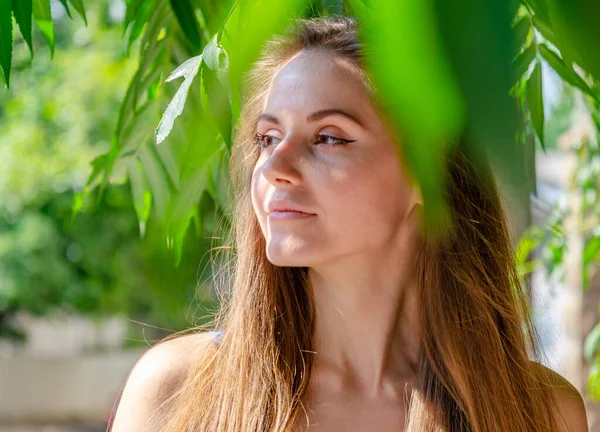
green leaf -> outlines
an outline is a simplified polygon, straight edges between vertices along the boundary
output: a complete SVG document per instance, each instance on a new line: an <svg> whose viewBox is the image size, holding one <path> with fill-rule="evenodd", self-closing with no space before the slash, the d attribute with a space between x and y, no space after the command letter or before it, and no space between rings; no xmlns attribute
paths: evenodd
<svg viewBox="0 0 600 432"><path fill-rule="evenodd" d="M136 111L141 97L147 93L147 87L151 85L159 75L168 73L165 68L172 68L173 51L178 45L173 43L170 38L160 36L172 23L173 17L167 2L163 2L161 8L154 10L149 8L145 13L150 13L149 18L145 16L144 21L147 21L145 29L140 45L140 61L133 91L133 111Z"/></svg>
<svg viewBox="0 0 600 432"><path fill-rule="evenodd" d="M124 20L123 25L122 36L124 36L131 22L133 22L141 5L148 0L125 0L126 4L126 11Z"/></svg>
<svg viewBox="0 0 600 432"><path fill-rule="evenodd" d="M167 2L159 1L155 8L148 12L151 16L146 30L143 35L140 45L140 58L138 68L128 87L125 97L121 105L111 147L107 155L107 162L104 169L104 175L100 184L101 189L105 188L114 165L121 157L131 156L141 147L147 144L156 124L158 101L147 99L149 87L157 88L153 84L161 75L166 64L170 65L169 52L166 45L175 46L167 37L157 41L157 36L163 27L168 25L173 17Z"/></svg>
<svg viewBox="0 0 600 432"><path fill-rule="evenodd" d="M189 40L196 51L200 50L201 42L200 34L193 6L190 0L170 0L171 7L176 17L178 22L186 37Z"/></svg>
<svg viewBox="0 0 600 432"><path fill-rule="evenodd" d="M134 153L138 148L146 143L146 141L152 137L152 133L156 124L156 120L155 116L156 108L152 101L148 101L145 105L140 108L130 120L122 131L121 135L119 137L120 155L123 156ZM154 110L149 109L154 107Z"/></svg>
<svg viewBox="0 0 600 432"><path fill-rule="evenodd" d="M512 183L521 184L525 181L526 174L521 160L524 156L522 150L516 139L519 115L516 103L509 93L514 81L510 65L514 58L515 35L511 26L513 20L508 3L504 0L488 0L481 2L473 2L469 0L434 0L439 37L444 47L466 105L465 145L474 163L479 166L478 161L492 160L498 171ZM429 52L423 48L422 55ZM420 44L418 38L415 43ZM434 94L433 98L440 97Z"/></svg>
<svg viewBox="0 0 600 432"><path fill-rule="evenodd" d="M175 126L167 142L157 148L158 152L170 150L169 157L176 161L178 172L177 192L171 202L167 224L169 236L173 238L176 255L180 253L185 233L192 218L197 217L198 205L212 180L210 168L213 160L223 154L224 144L214 129L207 126L208 117L197 114L201 111L199 96L199 87L193 86L186 102L186 110ZM160 157L165 161L164 155Z"/></svg>
<svg viewBox="0 0 600 432"><path fill-rule="evenodd" d="M201 74L202 95L206 96L202 104L205 115L212 119L224 140L228 149L231 149L232 131L231 96L229 90L229 79L228 72L229 62L227 54L218 43L216 35L205 48L202 55Z"/></svg>
<svg viewBox="0 0 600 432"><path fill-rule="evenodd" d="M578 88L591 97L600 103L600 99L596 93L589 86L583 79L583 78L572 69L567 68L562 58L547 46L544 44L539 44L538 49L542 57L561 78L570 84Z"/></svg>
<svg viewBox="0 0 600 432"><path fill-rule="evenodd" d="M198 204L206 188L208 170L203 166L197 169L193 176L182 184L172 204L169 217L169 229L175 240L176 251L181 251L183 237L188 227L194 211ZM178 264L180 256L176 259Z"/></svg>
<svg viewBox="0 0 600 432"><path fill-rule="evenodd" d="M9 87L10 77L10 73L12 58L12 48L13 38L11 6L10 0L0 0L0 65L2 68L2 76L7 87Z"/></svg>
<svg viewBox="0 0 600 432"><path fill-rule="evenodd" d="M12 7L16 22L19 25L20 31L29 48L31 54L31 58L33 58L32 31L32 0L12 0Z"/></svg>
<svg viewBox="0 0 600 432"><path fill-rule="evenodd" d="M591 362L588 379L587 386L587 395L592 401L596 402L600 401L600 360L596 356Z"/></svg>
<svg viewBox="0 0 600 432"><path fill-rule="evenodd" d="M70 8L69 8L67 0L59 0L61 4L62 4L65 9L66 12L70 19L71 18L72 20L72 14L71 16Z"/></svg>
<svg viewBox="0 0 600 432"><path fill-rule="evenodd" d="M520 238L515 251L515 260L518 265L524 265L530 255L534 249L540 245L542 241L544 236L542 230L538 227L532 224L525 232Z"/></svg>
<svg viewBox="0 0 600 432"><path fill-rule="evenodd" d="M173 16L167 0L145 0L136 10L136 14L133 19L128 40L127 52L129 53L132 45L143 33L144 35L140 44L140 56L142 56L147 49L153 50L158 44L155 42L161 42L159 37L164 27L166 35L166 30L170 28Z"/></svg>
<svg viewBox="0 0 600 432"><path fill-rule="evenodd" d="M147 221L148 221L152 204L152 193L150 190L146 180L143 166L138 158L130 158L127 163L127 172L130 184L134 207L138 218L139 227L141 236L144 237Z"/></svg>
<svg viewBox="0 0 600 432"><path fill-rule="evenodd" d="M106 168L108 162L108 158L106 154L98 156L90 163L92 167L92 172L85 186L90 186L97 180L98 180Z"/></svg>
<svg viewBox="0 0 600 432"><path fill-rule="evenodd" d="M33 0L32 7L33 18L34 18L42 34L46 40L49 46L51 59L53 59L55 42L54 39L54 28L51 15L50 0Z"/></svg>
<svg viewBox="0 0 600 432"><path fill-rule="evenodd" d="M136 9L132 27L129 35L127 48L128 54L132 45L139 37L141 35L145 25L148 21L152 14L152 10L151 6L149 2L144 2Z"/></svg>
<svg viewBox="0 0 600 432"><path fill-rule="evenodd" d="M600 16L600 3L596 1L556 0L547 0L550 19L554 33L561 42L560 48L563 58L568 59L569 64L572 60L594 77L596 81L600 81L600 47L598 43L600 39L600 27L598 23Z"/></svg>
<svg viewBox="0 0 600 432"><path fill-rule="evenodd" d="M531 28L531 19L527 16L523 16L513 27L513 31L515 35L515 52L519 52L524 45L526 44L527 38L530 32Z"/></svg>
<svg viewBox="0 0 600 432"><path fill-rule="evenodd" d="M585 266L597 260L600 252L600 237L593 237L586 243L583 254L583 265Z"/></svg>
<svg viewBox="0 0 600 432"><path fill-rule="evenodd" d="M82 0L69 0L73 7L79 14L83 19L86 26L88 25L85 9L84 5Z"/></svg>
<svg viewBox="0 0 600 432"><path fill-rule="evenodd" d="M216 77L216 74L208 68L202 61L201 70L202 102L204 113L208 118L212 119L214 125L218 129L223 140L226 144L228 150L231 150L232 138L232 119L230 105L227 90Z"/></svg>
<svg viewBox="0 0 600 432"><path fill-rule="evenodd" d="M443 182L440 155L464 125L466 111L463 96L445 52L440 32L436 26L435 18L437 14L431 2L417 2L386 0L374 2L372 7L355 9L364 25L361 35L370 48L367 52L366 63L375 85L378 99L391 119L392 126L403 129L394 131L402 140L402 155L408 171L418 181L423 197L427 227L442 227L448 209L442 194Z"/></svg>
<svg viewBox="0 0 600 432"><path fill-rule="evenodd" d="M548 8L546 4L546 0L525 0L524 3L528 5L535 15L539 16L542 20L549 21L549 13Z"/></svg>
<svg viewBox="0 0 600 432"><path fill-rule="evenodd" d="M526 73L536 56L536 48L534 45L527 47L524 51L520 53L514 61L511 66L513 71L513 82L517 81Z"/></svg>
<svg viewBox="0 0 600 432"><path fill-rule="evenodd" d="M232 199L231 182L229 181L228 166L228 152L222 151L216 153L214 157L212 157L208 166L209 174L208 181L206 187L207 191L211 196L216 204L220 206L223 209L228 209Z"/></svg>
<svg viewBox="0 0 600 432"><path fill-rule="evenodd" d="M543 93L542 72L540 63L538 62L527 82L527 99L533 127L538 137L543 149L544 147L544 116Z"/></svg>
<svg viewBox="0 0 600 432"><path fill-rule="evenodd" d="M556 40L554 32L547 22L541 20L538 16L534 15L532 18L533 23L535 27L543 37L545 39L556 46Z"/></svg>
<svg viewBox="0 0 600 432"><path fill-rule="evenodd" d="M150 142L139 149L137 155L140 159L146 175L146 180L152 192L154 213L160 222L165 223L168 217L168 212L171 200L172 190L159 157L156 151L156 146Z"/></svg>
<svg viewBox="0 0 600 432"><path fill-rule="evenodd" d="M167 107L156 130L157 144L160 144L168 135L173 127L174 121L182 112L184 107L186 98L190 87L194 79L198 72L202 59L202 55L190 58L186 61L170 74L166 81L169 82L177 78L186 77L180 86L175 95Z"/></svg>

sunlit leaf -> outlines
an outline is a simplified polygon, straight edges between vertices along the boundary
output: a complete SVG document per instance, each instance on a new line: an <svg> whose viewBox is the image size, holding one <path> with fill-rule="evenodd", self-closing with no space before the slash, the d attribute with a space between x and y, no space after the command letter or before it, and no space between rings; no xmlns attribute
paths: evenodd
<svg viewBox="0 0 600 432"><path fill-rule="evenodd" d="M583 79L583 78L572 69L569 70L560 56L544 44L539 44L538 49L542 57L559 76L570 84L578 88L591 97L600 103L600 99L596 93L589 86Z"/></svg>
<svg viewBox="0 0 600 432"><path fill-rule="evenodd" d="M13 41L12 32L13 34L12 25L11 2L7 0L0 0L0 64L3 73L2 76L8 88L10 81L10 73L12 57L12 45Z"/></svg>
<svg viewBox="0 0 600 432"><path fill-rule="evenodd" d="M534 225L527 230L526 231L519 240L515 252L516 263L519 265L524 265L527 259L536 247L540 245L543 239L543 234L542 230L538 227Z"/></svg>
<svg viewBox="0 0 600 432"><path fill-rule="evenodd" d="M130 24L135 18L139 9L144 2L148 2L151 0L125 0L126 6L126 11L124 20L123 25L123 34L125 34L126 30Z"/></svg>
<svg viewBox="0 0 600 432"><path fill-rule="evenodd" d="M519 52L521 48L525 45L526 41L531 29L531 21L528 16L524 16L513 26L513 30L515 34L515 52Z"/></svg>
<svg viewBox="0 0 600 432"><path fill-rule="evenodd" d="M536 47L532 45L528 47L522 52L518 56L512 64L512 68L514 76L513 78L515 82L521 78L528 70L531 64L535 58L537 52Z"/></svg>
<svg viewBox="0 0 600 432"><path fill-rule="evenodd" d="M182 113L187 95L190 87L199 69L202 58L200 55L189 59L172 72L166 81L169 82L177 78L185 77L177 92L167 107L159 124L156 130L157 144L160 144L168 135L173 127L174 120Z"/></svg>
<svg viewBox="0 0 600 432"><path fill-rule="evenodd" d="M527 83L527 101L531 115L531 119L533 127L538 137L543 149L545 145L544 134L544 126L545 122L544 117L543 90L542 75L541 64L538 62L532 72Z"/></svg>
<svg viewBox="0 0 600 432"><path fill-rule="evenodd" d="M41 32L50 47L50 57L53 58L54 52L54 28L51 15L50 0L33 0L32 7L32 11L33 17Z"/></svg>
<svg viewBox="0 0 600 432"><path fill-rule="evenodd" d="M34 55L32 41L32 0L12 0L12 8L15 19L19 27L22 36L29 48L32 59Z"/></svg>
<svg viewBox="0 0 600 432"><path fill-rule="evenodd" d="M587 394L591 399L593 401L600 401L600 360L596 356L591 363L587 385Z"/></svg>
<svg viewBox="0 0 600 432"><path fill-rule="evenodd" d="M543 37L545 39L551 43L556 45L556 39L553 31L551 27L549 27L548 23L541 20L538 16L534 15L532 18L533 23L535 27L540 33Z"/></svg>
<svg viewBox="0 0 600 432"><path fill-rule="evenodd" d="M152 15L153 10L151 1L147 0L139 5L135 12L135 14L129 35L128 42L128 52L135 41L139 38L142 33L145 26Z"/></svg>
<svg viewBox="0 0 600 432"><path fill-rule="evenodd" d="M600 250L600 237L597 236L592 238L586 243L583 254L583 265L587 265L597 260L599 256Z"/></svg>

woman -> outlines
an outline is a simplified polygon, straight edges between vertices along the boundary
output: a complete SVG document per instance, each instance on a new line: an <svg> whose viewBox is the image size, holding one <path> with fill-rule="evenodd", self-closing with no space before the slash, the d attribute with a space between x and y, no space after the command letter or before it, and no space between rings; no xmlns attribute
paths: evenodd
<svg viewBox="0 0 600 432"><path fill-rule="evenodd" d="M237 249L230 274L231 296L222 300L222 310L215 322L222 333L202 332L173 339L153 347L137 362L128 379L113 427L114 432L155 431L434 431L513 432L588 431L585 410L580 394L563 378L528 358L528 354L539 359L534 329L527 315L527 303L520 289L501 201L494 184L467 161L465 144L459 141L449 153L445 172L453 229L444 241L433 242L419 232L420 192L402 167L398 143L373 97L373 89L363 68L363 54L354 20L343 16L298 21L291 31L270 41L261 58L247 76L242 112L232 152L231 175L235 193L231 247Z"/></svg>

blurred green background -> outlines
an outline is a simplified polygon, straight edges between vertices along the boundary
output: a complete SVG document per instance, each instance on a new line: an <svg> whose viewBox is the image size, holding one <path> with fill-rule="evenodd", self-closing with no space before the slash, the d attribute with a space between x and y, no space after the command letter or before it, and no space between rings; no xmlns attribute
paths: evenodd
<svg viewBox="0 0 600 432"><path fill-rule="evenodd" d="M211 308L213 298L200 282L199 276L206 263L205 253L210 246L210 241L189 230L181 264L177 268L160 227L150 215L144 237L140 237L140 231L127 178L115 179L98 202L90 201L74 218L71 211L75 193L84 187L91 172L90 161L109 149L119 109L129 81L135 72L136 56L127 54L127 40L122 38L123 2L104 0L86 3L88 27L79 19L69 19L59 2L54 3L56 53L52 61L39 33L34 32L35 56L33 63L24 40L16 36L13 57L13 74L10 89L0 91L0 337L21 338L26 336L11 320L18 311L27 311L37 315L50 314L60 308L99 317L116 313L158 327L179 331L192 325L192 312L201 317L205 307ZM142 343L139 327L135 324L130 343ZM164 333L148 328L148 335L159 337Z"/></svg>
<svg viewBox="0 0 600 432"><path fill-rule="evenodd" d="M600 400L600 326L598 319L600 285L595 277L600 259L600 152L597 145L600 126L600 26L600 3L571 0L409 1L387 0L94 0L0 0L0 35L11 44L0 44L0 78L11 85L0 90L0 345L6 341L10 352L28 337L21 315L44 317L82 315L100 324L110 317L120 317L128 327L121 347L132 350L119 366L105 358L100 369L113 370L106 382L120 383L135 356L153 340L207 321L218 305L209 281L217 270L209 252L220 247L221 229L227 229L229 197L227 165L233 130L239 115L241 78L269 37L285 28L292 18L348 14L365 24L364 39L371 47L372 76L382 94L382 101L403 136L407 167L422 187L429 227L438 229L444 210L440 172L435 150L444 150L458 132L465 132L474 164L487 153L505 185L519 192L521 201L511 203L523 231L517 246L519 271L524 280L538 270L562 287L580 293L576 303L562 307L575 312L559 319L580 323L571 347L578 364L569 371L590 402ZM537 190L539 184L559 179L566 171L563 165L550 165L574 157L573 179L547 188L565 189L568 206L556 191ZM15 388L33 386L32 371L45 368L29 365L24 380L15 375ZM529 206L542 206L545 216L536 221ZM4 366L18 369L21 359L13 355ZM568 222L572 209L581 225L575 229ZM38 382L38 390L52 387L51 382Z"/></svg>

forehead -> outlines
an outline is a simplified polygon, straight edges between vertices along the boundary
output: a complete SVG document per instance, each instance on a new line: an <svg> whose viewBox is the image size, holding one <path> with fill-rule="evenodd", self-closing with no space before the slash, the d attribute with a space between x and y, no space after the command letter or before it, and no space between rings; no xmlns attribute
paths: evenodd
<svg viewBox="0 0 600 432"><path fill-rule="evenodd" d="M292 57L276 75L270 85L265 104L265 112L276 113L282 110L308 113L318 109L329 108L333 106L347 108L352 107L356 110L362 112L362 117L365 117L365 109L370 102L367 90L358 73L348 60L343 59L328 52L315 50L304 50Z"/></svg>

